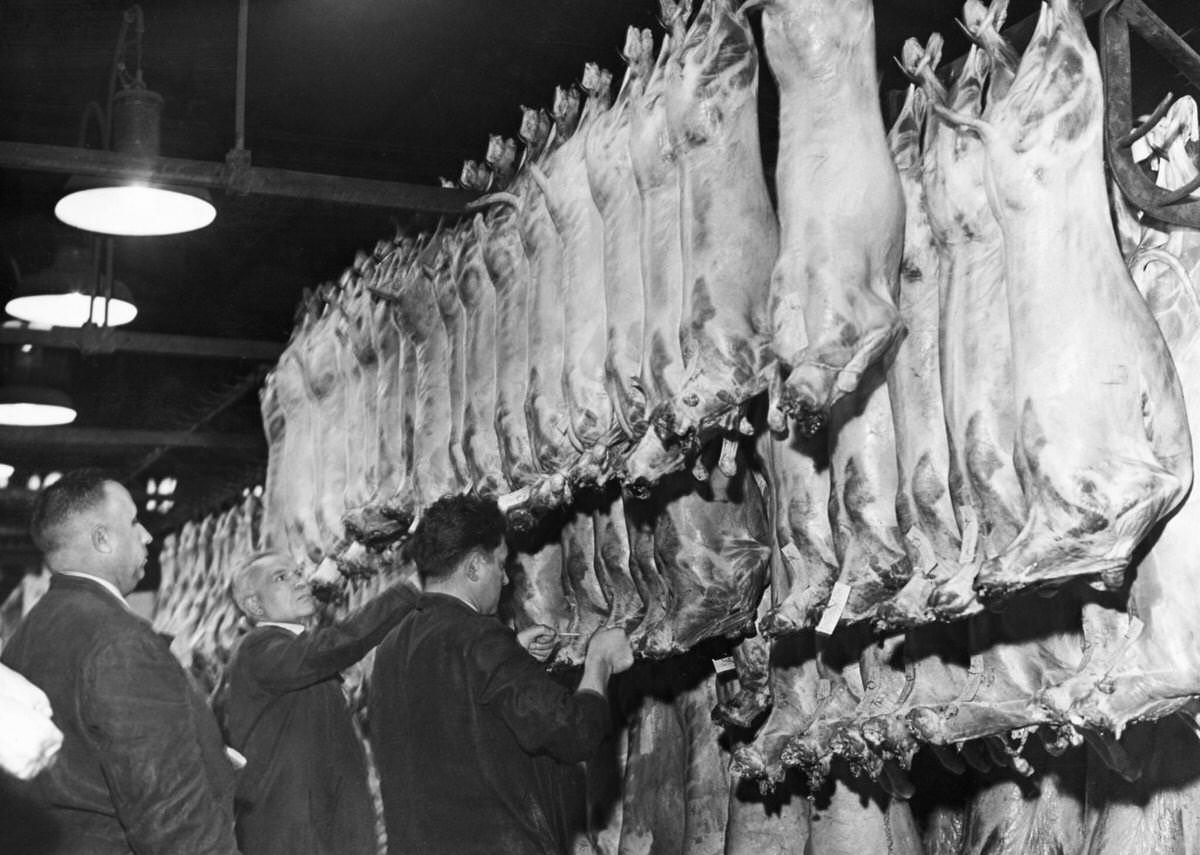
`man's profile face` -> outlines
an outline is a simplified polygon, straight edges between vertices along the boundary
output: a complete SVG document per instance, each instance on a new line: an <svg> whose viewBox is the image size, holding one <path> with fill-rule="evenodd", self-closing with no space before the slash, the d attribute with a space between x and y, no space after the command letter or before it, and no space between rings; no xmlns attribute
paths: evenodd
<svg viewBox="0 0 1200 855"><path fill-rule="evenodd" d="M109 540L113 548L110 554L113 582L123 595L131 593L144 575L148 546L153 539L138 520L137 507L127 490L117 482L107 482L105 486L105 499L102 508L102 519L108 533Z"/></svg>
<svg viewBox="0 0 1200 855"><path fill-rule="evenodd" d="M271 561L261 570L255 594L263 612L257 619L277 622L300 623L313 615L317 608L309 585L300 572L299 567L288 559L281 557Z"/></svg>

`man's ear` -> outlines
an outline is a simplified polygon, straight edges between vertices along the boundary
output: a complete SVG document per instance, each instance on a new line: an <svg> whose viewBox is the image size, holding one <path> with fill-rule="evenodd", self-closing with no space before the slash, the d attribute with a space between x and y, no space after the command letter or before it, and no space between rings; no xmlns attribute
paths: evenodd
<svg viewBox="0 0 1200 855"><path fill-rule="evenodd" d="M241 605L244 612L257 620L264 616L264 609L260 599L257 594L251 594L244 598Z"/></svg>
<svg viewBox="0 0 1200 855"><path fill-rule="evenodd" d="M473 551L467 559L466 564L464 569L466 578L473 582L478 582L480 573L480 561L481 557L478 551Z"/></svg>
<svg viewBox="0 0 1200 855"><path fill-rule="evenodd" d="M96 524L91 531L91 542L94 549L103 554L108 554L112 552L113 546L107 527L103 524Z"/></svg>

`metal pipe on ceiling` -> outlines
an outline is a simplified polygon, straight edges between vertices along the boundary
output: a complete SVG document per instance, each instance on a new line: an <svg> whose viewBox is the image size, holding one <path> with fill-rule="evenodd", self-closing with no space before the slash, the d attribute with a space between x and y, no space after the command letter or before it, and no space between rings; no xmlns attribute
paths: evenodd
<svg viewBox="0 0 1200 855"><path fill-rule="evenodd" d="M75 349L86 355L111 354L119 351L145 353L167 356L222 359L243 359L269 363L275 362L285 347L283 343L267 341L215 338L137 332L118 329L89 326L75 329L69 328L36 329L20 327L0 327L0 344L10 344Z"/></svg>
<svg viewBox="0 0 1200 855"><path fill-rule="evenodd" d="M465 213L467 204L478 196L476 192L461 189L313 173L274 168L163 157L145 159L110 151L8 141L0 141L0 168L82 175L114 181L137 181L198 186L221 190L234 195L258 195L453 215Z"/></svg>
<svg viewBox="0 0 1200 855"><path fill-rule="evenodd" d="M44 448L77 451L81 448L166 447L237 451L260 455L267 449L262 433L235 433L97 428L57 427L52 429L0 426L0 445L9 448Z"/></svg>

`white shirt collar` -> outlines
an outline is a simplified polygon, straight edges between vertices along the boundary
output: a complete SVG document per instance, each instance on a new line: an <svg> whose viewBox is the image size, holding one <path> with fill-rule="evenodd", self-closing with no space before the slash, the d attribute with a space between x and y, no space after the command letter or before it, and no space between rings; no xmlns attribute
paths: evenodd
<svg viewBox="0 0 1200 855"><path fill-rule="evenodd" d="M130 608L127 601L114 584L107 580L87 573L67 571L57 571L60 575L87 579L97 583L111 593L114 597L118 599L123 606Z"/></svg>
<svg viewBox="0 0 1200 855"><path fill-rule="evenodd" d="M429 593L436 593L451 597L468 606L474 612L479 613L479 609L471 602L461 595L453 591L434 588L426 588L425 591Z"/></svg>
<svg viewBox="0 0 1200 855"><path fill-rule="evenodd" d="M275 626L286 630L297 636L304 632L305 626L301 624L287 622L261 621L256 626Z"/></svg>

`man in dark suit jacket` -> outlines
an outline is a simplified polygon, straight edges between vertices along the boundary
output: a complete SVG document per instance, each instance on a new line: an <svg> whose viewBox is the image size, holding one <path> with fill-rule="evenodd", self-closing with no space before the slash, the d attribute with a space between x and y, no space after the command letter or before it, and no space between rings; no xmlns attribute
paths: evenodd
<svg viewBox="0 0 1200 855"><path fill-rule="evenodd" d="M495 616L505 582L505 520L494 500L468 495L442 498L427 508L410 547L425 589L414 612L391 632L377 651L370 701L372 742L380 774L390 853L397 855L559 855L571 851L573 835L581 825L584 806L577 764L594 754L611 723L606 691L610 675L627 670L634 660L628 639L621 628L601 629L591 637L578 685L573 692L550 677L537 659L545 659L557 637L552 628L535 626L516 634Z"/></svg>
<svg viewBox="0 0 1200 855"><path fill-rule="evenodd" d="M340 672L364 657L414 606L419 592L405 581L392 586L340 623L312 630L306 626L316 609L310 590L290 556L268 551L251 557L234 573L233 596L241 611L256 625L239 643L229 668L225 727L230 744L248 758L236 794L237 841L248 855L377 855L376 814L369 794L365 754L340 686Z"/></svg>
<svg viewBox="0 0 1200 855"><path fill-rule="evenodd" d="M64 739L57 762L26 785L9 784L0 819L0 851L33 855L236 855L232 806L234 772L213 716L160 636L123 600L142 578L150 536L138 521L136 504L121 485L92 470L69 473L39 494L33 511L31 534L53 576L49 590L27 615L3 651L2 661L45 691Z"/></svg>

